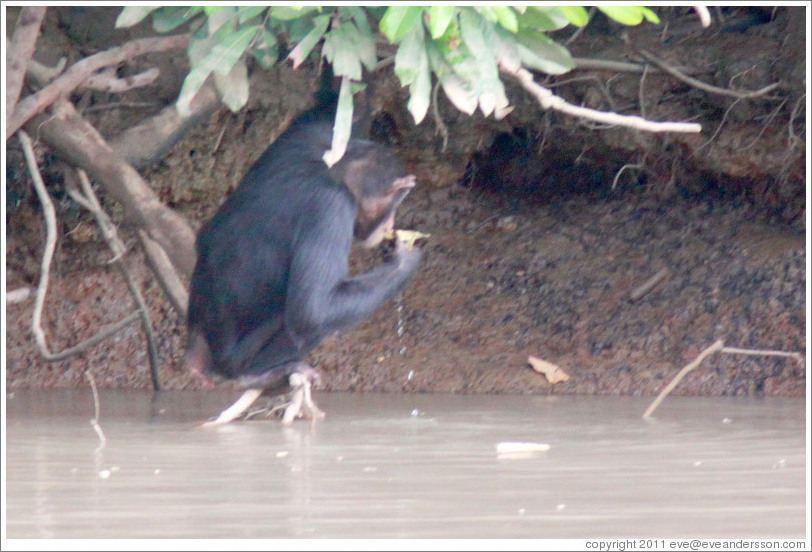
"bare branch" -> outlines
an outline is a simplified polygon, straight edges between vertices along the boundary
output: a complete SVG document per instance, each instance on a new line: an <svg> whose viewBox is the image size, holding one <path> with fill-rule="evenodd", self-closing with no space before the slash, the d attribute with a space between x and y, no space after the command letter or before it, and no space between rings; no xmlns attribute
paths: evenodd
<svg viewBox="0 0 812 552"><path fill-rule="evenodd" d="M724 341L719 340L704 350L690 363L683 368L661 392L648 408L643 415L644 419L649 417L665 398L687 374L698 366L704 359L713 354L720 351L724 346Z"/></svg>
<svg viewBox="0 0 812 552"><path fill-rule="evenodd" d="M711 25L711 16L709 11L707 7L702 5L696 5L692 7L700 19L702 26L706 28Z"/></svg>
<svg viewBox="0 0 812 552"><path fill-rule="evenodd" d="M68 185L67 190L71 197L90 211L96 219L99 228L114 256L110 262L116 265L123 277L139 312L147 342L147 347L150 370L154 390L160 390L160 382L158 368L158 357L153 330L146 303L136 284L135 280L123 259L126 249L118 234L116 227L110 218L104 211L93 190L86 173L78 168L77 173L83 189L83 194L76 190L74 182L66 182ZM73 175L69 173L65 176L73 181Z"/></svg>
<svg viewBox="0 0 812 552"><path fill-rule="evenodd" d="M38 114L26 125L30 132L36 132L38 136L52 146L58 155L72 164L87 171L91 178L102 185L110 196L122 204L127 217L137 228L144 229L166 252L181 275L186 278L191 276L195 262L194 240L195 233L183 217L165 205L139 174L114 151L94 127L77 114L70 102L60 102L53 115Z"/></svg>
<svg viewBox="0 0 812 552"><path fill-rule="evenodd" d="M729 347L725 347L723 340L719 340L704 350L690 363L683 368L661 392L648 408L643 415L644 420L650 416L668 394L672 391L685 375L698 366L706 358L714 353L719 352L726 354L738 354L754 356L777 356L793 358L799 365L803 366L805 361L801 353L772 350L744 349Z"/></svg>
<svg viewBox="0 0 812 552"><path fill-rule="evenodd" d="M637 116L622 115L612 112L605 112L573 105L568 103L560 97L556 96L548 89L536 83L531 73L523 68L513 71L501 65L502 71L517 78L524 88L537 99L543 109L554 109L567 114L604 123L629 127L652 132L680 132L697 133L701 131L701 125L694 123L672 122L659 122L649 121Z"/></svg>
<svg viewBox="0 0 812 552"><path fill-rule="evenodd" d="M128 129L110 141L110 146L123 159L136 168L143 168L166 155L169 151L188 130L204 121L222 105L212 82L207 82L200 89L190 104L190 115L184 118L179 114L174 104L163 109L155 115Z"/></svg>
<svg viewBox="0 0 812 552"><path fill-rule="evenodd" d="M44 213L46 224L46 242L42 260L40 278L32 319L32 330L39 348L44 359L50 362L62 360L86 350L122 329L138 318L138 313L133 313L87 340L75 346L57 353L51 353L48 348L46 339L41 320L44 303L50 272L50 267L56 244L56 216L53 204L50 199L38 168L31 141L26 132L21 130L18 135L23 148L30 173Z"/></svg>
<svg viewBox="0 0 812 552"><path fill-rule="evenodd" d="M157 68L152 68L141 73L123 78L116 77L114 71L110 74L105 71L89 76L82 86L89 88L112 93L118 93L125 92L132 89L149 85L158 77L160 72Z"/></svg>
<svg viewBox="0 0 812 552"><path fill-rule="evenodd" d="M26 70L26 76L33 79L38 84L42 87L48 84L60 75L64 70L67 64L67 57L62 57L54 67L49 67L44 64L40 63L33 59L30 59Z"/></svg>
<svg viewBox="0 0 812 552"><path fill-rule="evenodd" d="M8 117L6 132L6 140L36 114L86 82L88 78L102 68L118 64L146 53L186 48L189 42L189 35L175 35L177 36L138 39L119 47L108 50L83 59L72 66L62 75L40 91L26 98L18 104L14 112Z"/></svg>
<svg viewBox="0 0 812 552"><path fill-rule="evenodd" d="M646 50L635 48L646 59L660 68L667 73L678 79L699 89L712 93L738 98L754 98L764 95L780 86L780 82L777 82L755 91L745 91L743 92L721 88L702 82L687 75L672 67Z"/></svg>
<svg viewBox="0 0 812 552"><path fill-rule="evenodd" d="M21 9L11 41L7 42L6 57L6 109L7 119L10 119L16 107L22 88L27 66L33 54L42 21L46 12L46 7L38 7L28 6Z"/></svg>
<svg viewBox="0 0 812 552"><path fill-rule="evenodd" d="M188 292L177 272L165 249L144 230L138 230L138 237L146 256L148 263L170 302L182 318L186 316L188 304Z"/></svg>

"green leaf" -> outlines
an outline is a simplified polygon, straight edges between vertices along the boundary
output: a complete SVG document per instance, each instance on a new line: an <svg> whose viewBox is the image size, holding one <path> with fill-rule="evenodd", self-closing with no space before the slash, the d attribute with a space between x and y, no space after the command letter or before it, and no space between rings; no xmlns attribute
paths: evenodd
<svg viewBox="0 0 812 552"><path fill-rule="evenodd" d="M649 21L659 23L657 16L647 8L636 6L597 6L607 16L625 25L637 25L642 22L644 17Z"/></svg>
<svg viewBox="0 0 812 552"><path fill-rule="evenodd" d="M238 20L240 24L243 24L266 11L267 7L263 6L242 6L238 8Z"/></svg>
<svg viewBox="0 0 812 552"><path fill-rule="evenodd" d="M237 62L256 36L259 26L249 26L238 30L234 33L229 35L214 46L210 54L201 63L210 66L212 71L222 74L227 74Z"/></svg>
<svg viewBox="0 0 812 552"><path fill-rule="evenodd" d="M411 85L416 79L420 70L422 58L427 57L424 39L424 31L422 26L414 26L411 30L404 35L395 54L394 71L403 86Z"/></svg>
<svg viewBox="0 0 812 552"><path fill-rule="evenodd" d="M331 19L331 15L321 15L313 18L313 28L294 48L287 57L293 61L293 67L297 68L307 57L315 46L321 39L326 31Z"/></svg>
<svg viewBox="0 0 812 552"><path fill-rule="evenodd" d="M494 54L498 63L510 71L517 71L521 66L521 58L515 36L503 28L495 26L492 30L486 30L485 35L486 42L493 44Z"/></svg>
<svg viewBox="0 0 812 552"><path fill-rule="evenodd" d="M425 41L425 32L422 25L415 25L410 31L403 36L395 56L395 64L394 71L403 86L409 86L410 92L410 97L407 104L407 108L415 120L416 125L420 123L426 115L430 103L431 89L431 71Z"/></svg>
<svg viewBox="0 0 812 552"><path fill-rule="evenodd" d="M431 6L429 13L429 22L428 26L432 38L436 39L443 35L448 27L455 13L456 8L453 6L442 6Z"/></svg>
<svg viewBox="0 0 812 552"><path fill-rule="evenodd" d="M323 159L330 168L343 157L351 134L353 111L353 89L351 80L343 76L340 89L335 121L333 129L333 135L331 149L324 153Z"/></svg>
<svg viewBox="0 0 812 552"><path fill-rule="evenodd" d="M332 30L325 36L324 44L322 48L322 54L332 65L334 75L347 77L353 80L361 80L362 76L361 61L358 52L352 39L348 36L347 31L350 27L349 25L343 25Z"/></svg>
<svg viewBox="0 0 812 552"><path fill-rule="evenodd" d="M361 32L371 36L373 35L365 10L363 8L355 6L341 6L341 12L349 15L358 27Z"/></svg>
<svg viewBox="0 0 812 552"><path fill-rule="evenodd" d="M236 7L223 7L207 15L208 19L207 20L209 34L213 35L219 31L224 26L229 30L225 32L232 32L236 31L237 11Z"/></svg>
<svg viewBox="0 0 812 552"><path fill-rule="evenodd" d="M518 31L518 22L516 13L511 7L498 6L492 7L496 12L499 24L514 33Z"/></svg>
<svg viewBox="0 0 812 552"><path fill-rule="evenodd" d="M233 112L239 111L247 102L249 95L249 82L246 64L240 59L227 74L223 75L216 72L213 74L215 86L219 93L221 101Z"/></svg>
<svg viewBox="0 0 812 552"><path fill-rule="evenodd" d="M256 47L251 50L252 55L263 68L267 69L273 66L279 58L279 49L275 35L266 29L262 29L261 41Z"/></svg>
<svg viewBox="0 0 812 552"><path fill-rule="evenodd" d="M660 20L656 13L650 9L646 7L641 7L642 13L646 20L652 23L659 24Z"/></svg>
<svg viewBox="0 0 812 552"><path fill-rule="evenodd" d="M488 6L475 6L474 9L475 10L486 19L490 21L495 22L498 20L498 16L494 7Z"/></svg>
<svg viewBox="0 0 812 552"><path fill-rule="evenodd" d="M407 103L407 108L415 120L415 124L419 124L424 118L430 104L431 91L432 87L430 67L429 65L428 56L424 54L420 61L415 80L410 86L410 97Z"/></svg>
<svg viewBox="0 0 812 552"><path fill-rule="evenodd" d="M206 5L208 6L203 6L203 10L207 17L210 17L220 11L224 9L224 6L216 6Z"/></svg>
<svg viewBox="0 0 812 552"><path fill-rule="evenodd" d="M495 29L497 25L479 16L473 11L466 9L461 11L459 20L462 39L471 55L463 57L459 62L453 65L455 73L461 78L466 81L476 98L480 108L485 116L489 116L497 109L501 111L506 108L508 104L503 85L499 77L499 72L496 64L494 46L493 42L486 40L486 35L496 37Z"/></svg>
<svg viewBox="0 0 812 552"><path fill-rule="evenodd" d="M152 12L160 8L157 7L135 6L126 6L118 16L115 24L115 28L124 28L133 26L137 24L147 17Z"/></svg>
<svg viewBox="0 0 812 552"><path fill-rule="evenodd" d="M320 7L316 6L273 6L271 9L271 16L276 19L285 21L290 20L294 20L302 17L312 11L316 10L320 11Z"/></svg>
<svg viewBox="0 0 812 552"><path fill-rule="evenodd" d="M377 57L375 37L372 32L369 26L359 28L353 18L353 21L346 21L341 25L345 38L353 45L358 57L367 69L372 71L377 64Z"/></svg>
<svg viewBox="0 0 812 552"><path fill-rule="evenodd" d="M542 34L523 29L516 35L520 58L525 66L551 74L559 74L566 73L574 67L571 55L567 49L554 42L548 37Z"/></svg>
<svg viewBox="0 0 812 552"><path fill-rule="evenodd" d="M156 32L165 33L172 30L186 22L202 11L202 7L196 6L191 7L168 7L157 10L153 13L153 28Z"/></svg>
<svg viewBox="0 0 812 552"><path fill-rule="evenodd" d="M563 28L569 24L568 18L564 15L559 7L529 6L519 21L520 28L532 28L541 31L553 31Z"/></svg>
<svg viewBox="0 0 812 552"><path fill-rule="evenodd" d="M476 110L478 103L477 97L473 92L468 83L457 75L452 67L445 59L436 43L429 40L427 50L431 65L440 82L441 87L451 103L461 111L470 115Z"/></svg>
<svg viewBox="0 0 812 552"><path fill-rule="evenodd" d="M201 32L197 32L190 45L189 56L193 66L183 83L176 105L180 116L187 116L190 112L190 103L211 73L215 72L224 75L228 74L239 60L245 50L255 37L258 26L247 27L233 33L224 25L215 36L205 38L201 38Z"/></svg>
<svg viewBox="0 0 812 552"><path fill-rule="evenodd" d="M568 21L577 26L582 27L588 23L589 19L589 13L583 6L560 6L558 8Z"/></svg>
<svg viewBox="0 0 812 552"><path fill-rule="evenodd" d="M423 8L414 6L390 6L387 10L380 22L380 31L393 43L398 41L400 37L410 30L414 25L421 24L421 17L423 13Z"/></svg>

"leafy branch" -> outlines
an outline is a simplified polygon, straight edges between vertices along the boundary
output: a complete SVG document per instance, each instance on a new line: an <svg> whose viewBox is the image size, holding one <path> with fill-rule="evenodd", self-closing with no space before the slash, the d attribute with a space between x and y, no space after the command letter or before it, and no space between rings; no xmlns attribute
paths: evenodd
<svg viewBox="0 0 812 552"><path fill-rule="evenodd" d="M486 116L503 117L512 110L501 78L504 73L515 77L545 107L576 115L654 131L699 132L700 125L683 123L655 123L636 117L600 113L570 105L548 91L540 93L529 69L553 75L567 73L576 65L569 51L546 35L569 25L584 26L589 22L589 12L581 6L478 6L463 7L443 6L337 7L306 6L240 7L125 7L117 20L117 27L130 26L151 15L155 30L165 33L187 23L192 33L188 51L192 67L184 82L177 104L179 113L187 113L192 99L211 75L224 103L235 112L247 103L249 91L245 56L251 56L265 69L279 62L281 50L289 51L285 58L298 68L321 44L320 55L332 65L333 73L342 79L332 148L324 157L328 165L341 158L350 135L354 93L363 88L363 69L374 71L378 65L379 34L395 47L394 70L402 85L409 88L408 110L418 125L425 117L432 102L433 79L456 108L470 115L478 109ZM636 6L604 6L596 8L623 25L636 25L646 21L659 24L656 14L647 8Z"/></svg>

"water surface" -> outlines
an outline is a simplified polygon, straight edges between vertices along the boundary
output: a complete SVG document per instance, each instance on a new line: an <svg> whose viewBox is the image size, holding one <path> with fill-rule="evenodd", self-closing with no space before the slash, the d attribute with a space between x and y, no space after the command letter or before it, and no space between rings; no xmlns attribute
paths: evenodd
<svg viewBox="0 0 812 552"><path fill-rule="evenodd" d="M640 419L651 399L567 397L341 394L315 393L328 418L315 424L301 421L286 429L273 420L240 422L217 428L195 428L237 398L235 392L169 392L158 395L133 391L101 391L99 423L106 440L103 447L89 422L95 413L91 390L16 391L7 396L7 537L14 538L467 538L764 537L803 538L805 530L805 401L792 399L668 398L649 421ZM550 444L550 450L522 456L499 456L495 446L508 440Z"/></svg>

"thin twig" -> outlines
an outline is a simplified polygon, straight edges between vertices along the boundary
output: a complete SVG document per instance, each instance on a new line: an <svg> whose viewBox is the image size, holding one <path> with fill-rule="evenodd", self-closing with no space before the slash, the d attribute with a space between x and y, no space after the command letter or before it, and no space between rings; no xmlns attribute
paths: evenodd
<svg viewBox="0 0 812 552"><path fill-rule="evenodd" d="M739 153L748 150L754 146L761 138L766 130L770 125L772 121L784 105L786 104L787 100L784 100L771 112L766 121L762 126L761 130L755 138L747 145L737 150Z"/></svg>
<svg viewBox="0 0 812 552"><path fill-rule="evenodd" d="M94 401L94 417L89 421L92 427L98 436L100 443L99 447L96 450L96 452L100 451L106 444L106 438L102 429L99 424L100 412L100 403L95 380L91 372L88 369L85 374L90 383Z"/></svg>
<svg viewBox="0 0 812 552"><path fill-rule="evenodd" d="M687 374L698 366L706 357L719 351L725 346L723 340L718 340L699 354L696 359L684 367L661 392L644 413L643 418L648 418L665 398L676 386L682 379Z"/></svg>
<svg viewBox="0 0 812 552"><path fill-rule="evenodd" d="M114 72L109 72L103 71L90 76L86 80L83 85L84 87L111 93L121 93L132 89L149 85L159 76L159 69L155 68L151 68L143 72L123 78L116 77Z"/></svg>
<svg viewBox="0 0 812 552"><path fill-rule="evenodd" d="M709 11L706 6L696 5L692 7L700 19L702 26L706 28L711 25L711 16Z"/></svg>
<svg viewBox="0 0 812 552"><path fill-rule="evenodd" d="M662 70L676 78L694 87L708 92L742 99L759 97L764 95L780 86L780 82L774 83L755 91L747 91L743 92L717 87L703 82L686 75L649 52L641 48L635 48L637 52L649 61L662 69Z"/></svg>
<svg viewBox="0 0 812 552"><path fill-rule="evenodd" d="M641 76L639 84L639 106L640 114L644 119L646 116L645 106L644 89L644 85L647 74L649 68L649 64L644 64L644 70Z"/></svg>
<svg viewBox="0 0 812 552"><path fill-rule="evenodd" d="M745 349L729 347L725 347L723 340L718 340L712 345L701 352L696 359L682 369L663 390L651 404L643 415L644 419L649 417L664 399L676 386L687 373L694 369L706 358L712 354L718 352L729 354L738 354L754 356L776 356L792 358L802 366L804 365L804 358L800 353L774 350Z"/></svg>
<svg viewBox="0 0 812 552"><path fill-rule="evenodd" d="M724 347L721 352L729 354L738 354L754 356L776 356L794 358L802 367L804 364L804 358L802 354L795 352L791 352L775 350L768 350L746 349L728 347Z"/></svg>
<svg viewBox="0 0 812 552"><path fill-rule="evenodd" d="M803 100L807 97L805 92L798 99L790 114L790 117L788 125L788 136L787 143L790 148L794 149L799 146L803 147L803 140L797 137L793 129L794 121L798 114L801 106L805 105Z"/></svg>
<svg viewBox="0 0 812 552"><path fill-rule="evenodd" d="M84 195L80 194L74 187L67 187L69 195L86 208L94 215L103 237L113 253L114 257L108 262L116 265L122 275L133 298L139 313L146 338L151 377L154 391L160 390L160 386L158 357L154 334L146 303L135 282L134 278L123 259L126 249L118 234L116 227L108 215L104 212L84 170L77 169Z"/></svg>
<svg viewBox="0 0 812 552"><path fill-rule="evenodd" d="M560 97L556 96L548 89L535 82L531 73L523 68L512 70L501 64L501 70L516 77L525 89L537 99L542 107L546 109L551 108L567 114L608 124L619 125L654 132L683 132L696 133L701 132L701 125L694 123L670 122L659 122L649 121L637 116L628 116L610 112L605 112L573 105L568 103Z"/></svg>
<svg viewBox="0 0 812 552"><path fill-rule="evenodd" d="M615 189L619 178L623 171L629 168L634 168L639 169L643 168L644 164L624 164L616 174L613 181L611 188L613 190Z"/></svg>
<svg viewBox="0 0 812 552"><path fill-rule="evenodd" d="M564 46L566 47L580 36L586 28L588 23L592 18L596 10L596 6L591 6L588 12L587 24L581 26L577 28L575 32L564 42Z"/></svg>
<svg viewBox="0 0 812 552"><path fill-rule="evenodd" d="M56 217L55 210L39 171L30 138L25 131L19 130L18 134L32 179L42 207L46 223L46 239L41 266L40 276L32 318L32 330L41 354L46 361L50 362L59 361L84 351L119 331L138 318L139 312L133 313L102 331L89 339L73 347L64 350L58 353L51 353L48 348L46 337L42 325L42 312L48 284L50 271L50 265L54 254L56 242Z"/></svg>
<svg viewBox="0 0 812 552"><path fill-rule="evenodd" d="M34 52L42 21L46 12L47 7L31 6L22 7L16 22L11 41L6 40L6 114L9 119L16 108L23 85L27 66Z"/></svg>

